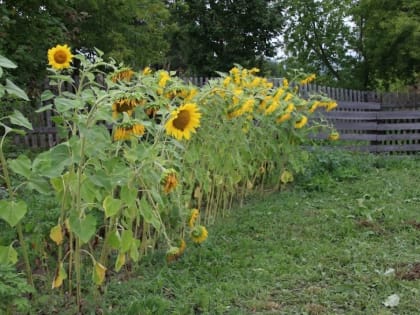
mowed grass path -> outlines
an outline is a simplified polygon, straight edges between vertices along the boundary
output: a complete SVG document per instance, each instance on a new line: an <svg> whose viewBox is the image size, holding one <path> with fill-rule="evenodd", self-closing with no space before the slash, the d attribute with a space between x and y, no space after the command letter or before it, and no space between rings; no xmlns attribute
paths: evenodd
<svg viewBox="0 0 420 315"><path fill-rule="evenodd" d="M215 314L420 314L420 280L416 280L416 263L420 263L419 229L420 225L420 160L411 158L404 159L369 161L370 165L361 171L354 171L352 176L334 178L333 174L323 177L316 190L309 190L304 181L280 192L272 193L263 198L249 200L244 207L230 212L226 217L218 219L216 224L209 227L209 239L201 246L189 246L181 260L169 265L164 264L164 253L156 253L143 262L130 280L111 282L105 294L104 311L108 314ZM386 300L393 295L396 299Z"/></svg>

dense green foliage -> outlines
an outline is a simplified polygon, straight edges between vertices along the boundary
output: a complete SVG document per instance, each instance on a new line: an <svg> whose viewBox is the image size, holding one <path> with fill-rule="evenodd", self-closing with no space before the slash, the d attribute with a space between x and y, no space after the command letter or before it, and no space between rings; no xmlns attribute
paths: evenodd
<svg viewBox="0 0 420 315"><path fill-rule="evenodd" d="M83 1L7 0L0 3L0 53L16 62L24 71L10 71L17 83L24 86L30 97L39 96L45 75L44 62L47 49L59 43L70 45L74 51L78 50L93 56L95 47L112 57L134 67L150 66L175 70L184 75L215 75L215 71L227 71L235 63L248 67L257 66L267 75L285 76L296 68L316 73L320 84L362 89L403 90L418 83L420 56L418 47L420 23L420 0L326 0L224 1L202 0L157 0L101 1L95 0ZM272 64L277 51L281 51L277 69Z"/></svg>
<svg viewBox="0 0 420 315"><path fill-rule="evenodd" d="M363 44L362 51L364 59L365 73L365 81L372 86L382 86L386 89L392 88L392 85L416 84L420 83L420 51L419 47L420 37L420 0L396 0L392 1L376 0L361 0L355 11L357 20L360 24L360 31L363 35L361 39Z"/></svg>
<svg viewBox="0 0 420 315"><path fill-rule="evenodd" d="M172 8L172 12L179 28L173 40L174 49L179 50L174 61L176 65L184 70L200 75L214 75L214 70L227 71L236 63L249 67L257 66L261 69L266 57L271 57L275 55L275 45L272 41L279 35L283 22L281 1L271 1L259 0L249 1L245 0L229 1L187 0L183 1L176 1Z"/></svg>
<svg viewBox="0 0 420 315"><path fill-rule="evenodd" d="M407 89L407 85L418 83L418 77L420 61L420 52L418 48L420 24L420 0L398 0L394 1L374 0L326 0L322 1L310 0L286 1L286 27L282 33L284 37L283 46L286 55L282 63L286 69L300 67L308 71L313 71L319 75L326 84L335 86L362 89Z"/></svg>
<svg viewBox="0 0 420 315"><path fill-rule="evenodd" d="M286 14L288 18L284 34L283 46L287 57L284 62L285 69L292 68L301 67L307 70L321 75L322 80L328 84L348 84L347 80L352 80L352 73L348 73L357 62L355 55L350 55L349 50L355 48L352 44L352 27L344 22L348 16L352 4L350 0L344 1L328 0L324 1L290 0L287 4Z"/></svg>

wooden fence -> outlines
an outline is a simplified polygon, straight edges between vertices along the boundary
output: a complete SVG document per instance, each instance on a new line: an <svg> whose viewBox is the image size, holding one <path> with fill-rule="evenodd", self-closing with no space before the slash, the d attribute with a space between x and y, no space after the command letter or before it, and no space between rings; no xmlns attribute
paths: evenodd
<svg viewBox="0 0 420 315"><path fill-rule="evenodd" d="M309 84L301 87L299 92L303 98L315 94L323 94L337 101L338 107L330 112L320 112L337 130L340 134L340 142L345 148L380 153L384 152L403 153L420 151L420 94L412 94L382 93L367 91L360 91L345 89L320 86L315 84ZM14 140L16 145L23 145L29 148L46 148L51 147L60 142L59 136L54 124L51 110L38 114L34 114L31 120L35 128L24 136L16 136ZM198 86L202 86L208 82L209 78L194 77L196 78L184 78L184 80ZM275 87L279 86L283 79L271 79ZM318 134L317 138L324 138L328 135Z"/></svg>

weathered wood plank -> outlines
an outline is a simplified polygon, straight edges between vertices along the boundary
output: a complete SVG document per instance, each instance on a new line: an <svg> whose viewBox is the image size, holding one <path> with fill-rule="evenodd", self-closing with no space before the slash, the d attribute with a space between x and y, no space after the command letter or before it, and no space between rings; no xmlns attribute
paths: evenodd
<svg viewBox="0 0 420 315"><path fill-rule="evenodd" d="M337 104L338 105L337 109L345 109L364 110L380 110L381 106L381 104L376 102L354 102L342 101L338 101Z"/></svg>
<svg viewBox="0 0 420 315"><path fill-rule="evenodd" d="M335 128L340 131L341 130L362 130L360 131L369 130L377 130L378 123L374 122L347 122L335 121L334 124Z"/></svg>
<svg viewBox="0 0 420 315"><path fill-rule="evenodd" d="M380 134L376 135L378 141L405 140L420 140L420 133L399 133L397 134Z"/></svg>
<svg viewBox="0 0 420 315"><path fill-rule="evenodd" d="M379 112L377 113L378 117L378 119L382 120L391 119L420 119L420 111L408 110L399 110L397 111L387 111Z"/></svg>
<svg viewBox="0 0 420 315"><path fill-rule="evenodd" d="M384 131L389 131L394 130L392 131L401 130L420 130L420 122L418 123L391 123L377 124L377 130Z"/></svg>
<svg viewBox="0 0 420 315"><path fill-rule="evenodd" d="M377 113L375 112L351 111L353 112L347 111L334 110L334 111L327 112L323 113L319 113L328 119L343 120L376 120L377 118Z"/></svg>

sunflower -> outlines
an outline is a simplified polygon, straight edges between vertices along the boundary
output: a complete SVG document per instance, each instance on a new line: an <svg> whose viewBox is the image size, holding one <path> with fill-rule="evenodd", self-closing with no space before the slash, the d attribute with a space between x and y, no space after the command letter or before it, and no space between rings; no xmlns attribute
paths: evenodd
<svg viewBox="0 0 420 315"><path fill-rule="evenodd" d="M340 137L339 133L337 132L333 132L329 135L328 139L332 141L335 141L339 139Z"/></svg>
<svg viewBox="0 0 420 315"><path fill-rule="evenodd" d="M208 232L205 226L200 225L191 230L190 235L191 238L193 242L199 244L203 242L207 239L208 235Z"/></svg>
<svg viewBox="0 0 420 315"><path fill-rule="evenodd" d="M251 98L247 100L239 107L239 108L228 113L228 118L231 119L235 117L239 117L248 112L252 112L255 101L255 100Z"/></svg>
<svg viewBox="0 0 420 315"><path fill-rule="evenodd" d="M301 85L305 85L313 81L314 79L315 81L316 75L314 74L310 74L310 75L303 79L299 82Z"/></svg>
<svg viewBox="0 0 420 315"><path fill-rule="evenodd" d="M178 108L171 112L169 120L165 124L166 133L174 137L178 140L184 138L188 140L191 136L191 133L196 131L196 128L200 126L200 120L201 114L198 109L197 105L194 103L186 103Z"/></svg>
<svg viewBox="0 0 420 315"><path fill-rule="evenodd" d="M197 209L192 209L190 214L189 217L188 222L188 226L191 228L193 228L195 224L197 219L199 216L199 210Z"/></svg>
<svg viewBox="0 0 420 315"><path fill-rule="evenodd" d="M292 173L286 170L284 170L281 175L280 177L280 181L284 184L291 182L293 182L294 178Z"/></svg>
<svg viewBox="0 0 420 315"><path fill-rule="evenodd" d="M229 85L232 79L230 76L227 76L223 81L223 86L226 87Z"/></svg>
<svg viewBox="0 0 420 315"><path fill-rule="evenodd" d="M119 114L126 113L130 116L131 116L133 109L137 106L145 102L134 98L122 98L115 101L112 106L112 114L113 118L117 118Z"/></svg>
<svg viewBox="0 0 420 315"><path fill-rule="evenodd" d="M309 111L311 113L312 113L322 104L318 101L316 101L310 106Z"/></svg>
<svg viewBox="0 0 420 315"><path fill-rule="evenodd" d="M113 139L116 141L129 140L131 137L136 136L140 136L144 135L145 131L145 127L142 124L136 123L132 124L123 124L115 128Z"/></svg>
<svg viewBox="0 0 420 315"><path fill-rule="evenodd" d="M328 102L326 105L326 109L328 112L336 108L337 107L337 103L334 101L330 101L332 102Z"/></svg>
<svg viewBox="0 0 420 315"><path fill-rule="evenodd" d="M65 69L70 67L70 64L74 56L72 54L69 47L66 45L58 45L48 50L48 57L49 65L51 65L54 69L59 70Z"/></svg>
<svg viewBox="0 0 420 315"><path fill-rule="evenodd" d="M122 81L127 81L127 82L131 81L132 78L134 74L134 71L130 68L123 68L112 75L111 79L113 82Z"/></svg>
<svg viewBox="0 0 420 315"><path fill-rule="evenodd" d="M306 116L302 115L299 121L296 121L294 126L295 126L296 129L299 129L306 125L306 124L308 120Z"/></svg>
<svg viewBox="0 0 420 315"><path fill-rule="evenodd" d="M295 109L295 105L291 103L290 102L287 106L286 110L285 111L286 113L290 113L294 111Z"/></svg>
<svg viewBox="0 0 420 315"><path fill-rule="evenodd" d="M177 187L178 183L177 174L175 170L171 169L170 169L165 172L161 182L163 185L164 192L167 194L169 193Z"/></svg>
<svg viewBox="0 0 420 315"><path fill-rule="evenodd" d="M265 111L265 115L269 115L275 111L280 105L279 101L273 100L271 104L267 107Z"/></svg>
<svg viewBox="0 0 420 315"><path fill-rule="evenodd" d="M161 71L159 74L159 79L158 84L160 88L164 88L169 80L170 80L170 76L168 72L166 71Z"/></svg>
<svg viewBox="0 0 420 315"><path fill-rule="evenodd" d="M179 247L170 247L166 254L166 260L169 264L170 263L178 259L184 252L186 248L186 244L185 240L181 239Z"/></svg>
<svg viewBox="0 0 420 315"><path fill-rule="evenodd" d="M277 118L276 121L278 123L282 123L290 119L291 119L291 115L290 113L286 113L282 115Z"/></svg>
<svg viewBox="0 0 420 315"><path fill-rule="evenodd" d="M150 75L152 73L152 69L149 67L145 67L142 72L144 76L145 75Z"/></svg>

